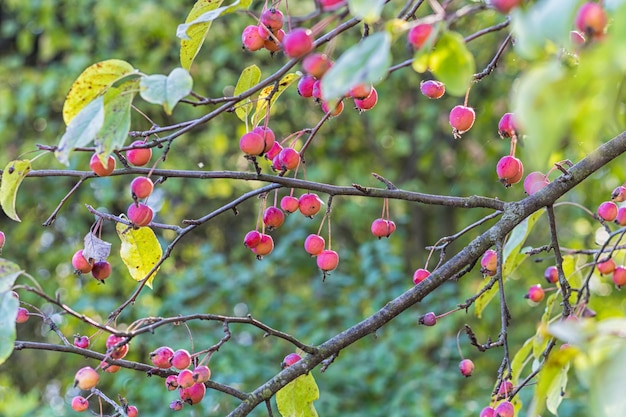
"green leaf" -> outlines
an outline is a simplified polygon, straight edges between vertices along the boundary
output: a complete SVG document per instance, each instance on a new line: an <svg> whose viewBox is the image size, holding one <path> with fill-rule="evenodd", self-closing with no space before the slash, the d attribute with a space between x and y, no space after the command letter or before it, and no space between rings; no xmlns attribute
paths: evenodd
<svg viewBox="0 0 626 417"><path fill-rule="evenodd" d="M234 97L248 90L259 83L261 76L261 72L257 65L252 65L247 67L242 71L234 91ZM245 122L253 106L249 97L244 104L238 105L235 109L235 113L239 119Z"/></svg>
<svg viewBox="0 0 626 417"><path fill-rule="evenodd" d="M432 52L426 53L421 49L416 52L413 64L413 68L419 72L424 72L427 68L434 74L437 79L446 85L446 92L456 96L464 96L471 82L476 71L475 61L471 52L467 48L463 36L457 32L445 31L438 39Z"/></svg>
<svg viewBox="0 0 626 417"><path fill-rule="evenodd" d="M568 45L575 13L579 6L579 2L573 1L561 2L560 1L537 1L530 7L523 8L519 7L513 9L511 13L512 21L512 29L515 40L514 46L519 55L527 59L537 58L546 53L554 53L562 46Z"/></svg>
<svg viewBox="0 0 626 417"><path fill-rule="evenodd" d="M139 85L139 80L132 80L124 83L118 87L110 87L105 94L103 98L104 114L104 122L95 139L96 145L96 150L101 161L106 166L108 156L114 151L122 147L127 138L128 133L130 129L131 109L131 104Z"/></svg>
<svg viewBox="0 0 626 417"><path fill-rule="evenodd" d="M590 376L589 385L589 410L593 410L593 417L613 417L617 415L621 415L626 409L626 397L624 394L624 388L626 385L626 374L624 371L626 368L626 341L622 338L613 337L610 341L611 346L607 349L607 346L603 346L604 343L594 343L591 349L588 353L589 357L597 356L603 359L594 361L589 371ZM626 331L624 327L620 331Z"/></svg>
<svg viewBox="0 0 626 417"><path fill-rule="evenodd" d="M365 23L370 24L377 22L380 18L383 8L387 0L349 0L348 4L351 15L359 19L364 21Z"/></svg>
<svg viewBox="0 0 626 417"><path fill-rule="evenodd" d="M549 404L551 413L556 414L556 409L562 400L561 393L564 392L567 382L567 374L570 363L575 356L579 353L577 348L572 347L568 347L563 349L556 349L552 350L538 375L538 381L535 390L533 399L528 408L528 416L537 416L542 412L546 404Z"/></svg>
<svg viewBox="0 0 626 417"><path fill-rule="evenodd" d="M67 126L76 115L85 107L117 81L121 78L136 71L128 62L117 59L112 59L99 62L92 65L82 72L73 84L66 97L63 108L63 118Z"/></svg>
<svg viewBox="0 0 626 417"><path fill-rule="evenodd" d="M69 156L74 149L89 145L93 140L104 123L104 101L102 96L99 96L92 101L80 110L80 111L68 124L66 130L59 143L55 152L56 158L65 165L69 165Z"/></svg>
<svg viewBox="0 0 626 417"><path fill-rule="evenodd" d="M544 210L539 210L525 219L513 229L506 242L503 249L503 258L504 262L503 269L503 281L505 282L509 276L528 256L522 252L522 246L539 217L543 214ZM482 294L475 302L475 314L478 318L482 317L482 313L486 307L499 291L499 284L496 282L493 287ZM492 279L487 275L483 280L481 287L482 288Z"/></svg>
<svg viewBox="0 0 626 417"><path fill-rule="evenodd" d="M300 376L288 384L276 393L276 400L278 409L282 417L317 417L318 415L312 401L319 399L319 390L313 377L310 373Z"/></svg>
<svg viewBox="0 0 626 417"><path fill-rule="evenodd" d="M122 223L116 223L116 231L121 241L120 256L129 271L132 278L137 281L141 281L147 278L148 274L152 269L160 260L162 256L162 249L153 231L148 227L142 227L135 229ZM146 284L148 287L152 288L152 282L158 270L150 275Z"/></svg>
<svg viewBox="0 0 626 417"><path fill-rule="evenodd" d="M223 15L243 9L248 9L253 0L237 0L228 6L220 7L224 0L198 0L193 7L186 19L185 23L178 26L176 36L181 39L180 59L182 67L188 70L193 62L199 51L210 28L212 21Z"/></svg>
<svg viewBox="0 0 626 417"><path fill-rule="evenodd" d="M0 186L0 205L8 217L15 221L19 222L21 221L16 212L16 196L20 185L25 177L31 169L31 164L30 160L16 160L8 163L4 169L2 175L2 180Z"/></svg>
<svg viewBox="0 0 626 417"><path fill-rule="evenodd" d="M525 341L522 347L515 354L511 362L512 376L511 381L515 387L518 383L523 370L532 351L534 336Z"/></svg>
<svg viewBox="0 0 626 417"><path fill-rule="evenodd" d="M182 68L174 68L168 76L159 74L143 77L140 83L140 95L146 101L155 104L162 104L166 113L171 116L173 108L179 101L190 93L193 85L193 80L188 71Z"/></svg>
<svg viewBox="0 0 626 417"><path fill-rule="evenodd" d="M0 365L4 363L11 354L14 348L14 343L16 336L16 325L15 321L19 305L19 301L13 295L11 290L16 279L22 272L18 265L4 259L0 258Z"/></svg>
<svg viewBox="0 0 626 417"><path fill-rule="evenodd" d="M275 86L274 84L263 89L262 89L257 100L257 106L254 114L252 118L252 122L254 126L258 125L267 115L268 97L272 95L269 101L270 112L273 108L273 105L280 95L295 81L300 77L295 73L290 73L286 75L279 81L278 86L274 92Z"/></svg>
<svg viewBox="0 0 626 417"><path fill-rule="evenodd" d="M555 302L561 295L559 292L555 292L548 297L546 301L546 306L539 325L535 336L533 339L533 355L536 360L540 359L547 346L551 339L548 329L549 323L552 316L552 313Z"/></svg>
<svg viewBox="0 0 626 417"><path fill-rule="evenodd" d="M368 84L378 82L386 76L391 63L390 47L391 43L391 35L387 32L378 32L367 37L344 52L335 63L327 72L321 85L322 100L329 101L338 99L346 95L352 87L361 84Z"/></svg>

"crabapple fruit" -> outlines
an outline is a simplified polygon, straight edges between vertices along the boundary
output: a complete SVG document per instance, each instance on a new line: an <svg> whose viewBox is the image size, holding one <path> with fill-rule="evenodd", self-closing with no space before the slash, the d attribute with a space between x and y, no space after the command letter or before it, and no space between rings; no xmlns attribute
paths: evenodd
<svg viewBox="0 0 626 417"><path fill-rule="evenodd" d="M607 15L604 9L599 3L587 2L579 8L575 18L575 25L578 30L591 37L597 37L603 34L607 24Z"/></svg>
<svg viewBox="0 0 626 417"><path fill-rule="evenodd" d="M252 156L256 156L260 155L264 152L265 148L265 141L262 136L257 133L251 131L243 135L240 139L239 146L242 151L247 155Z"/></svg>
<svg viewBox="0 0 626 417"><path fill-rule="evenodd" d="M197 367L193 370L192 375L193 380L197 383L203 383L209 380L211 376L211 372L209 368L204 365L202 365Z"/></svg>
<svg viewBox="0 0 626 417"><path fill-rule="evenodd" d="M176 401L172 401L169 406L171 410L175 411L179 411L183 409L184 406L184 402L180 400L174 400Z"/></svg>
<svg viewBox="0 0 626 417"><path fill-rule="evenodd" d="M434 312L428 312L423 316L419 318L418 323L427 326L433 326L435 325L437 321L437 317Z"/></svg>
<svg viewBox="0 0 626 417"><path fill-rule="evenodd" d="M493 7L499 12L503 14L507 14L514 8L518 6L522 3L523 0L491 0L490 2Z"/></svg>
<svg viewBox="0 0 626 417"><path fill-rule="evenodd" d="M546 175L540 172L536 171L528 174L524 181L524 190L528 195L532 195L544 188L550 183Z"/></svg>
<svg viewBox="0 0 626 417"><path fill-rule="evenodd" d="M466 132L472 127L475 120L475 113L473 108L461 105L457 105L450 111L449 118L449 123L453 130L454 137L458 137L462 134Z"/></svg>
<svg viewBox="0 0 626 417"><path fill-rule="evenodd" d="M189 369L184 369L178 374L177 381L178 385L182 388L186 388L190 387L195 384L194 380L193 379L193 372Z"/></svg>
<svg viewBox="0 0 626 417"><path fill-rule="evenodd" d="M311 234L307 236L304 242L304 248L306 252L312 256L316 256L320 254L324 250L325 246L325 241L323 237L316 234Z"/></svg>
<svg viewBox="0 0 626 417"><path fill-rule="evenodd" d="M409 29L407 36L408 42L412 45L414 49L418 49L423 46L430 36L433 30L433 26L429 24L419 24Z"/></svg>
<svg viewBox="0 0 626 417"><path fill-rule="evenodd" d="M416 285L425 280L430 274L430 273L427 269L421 268L415 271L413 275L413 281Z"/></svg>
<svg viewBox="0 0 626 417"><path fill-rule="evenodd" d="M559 278L558 277L558 271L556 266L549 266L545 269L544 273L544 277L549 284L553 284L558 282Z"/></svg>
<svg viewBox="0 0 626 417"><path fill-rule="evenodd" d="M313 86L316 80L313 76L309 75L305 75L298 80L297 88L298 94L303 97L307 98L312 97L313 93Z"/></svg>
<svg viewBox="0 0 626 417"><path fill-rule="evenodd" d="M496 168L496 172L498 176L499 180L504 186L508 188L513 184L518 183L521 179L523 175L523 165L521 161L517 158L513 156L504 156L498 161Z"/></svg>
<svg viewBox="0 0 626 417"><path fill-rule="evenodd" d="M26 308L22 307L18 307L17 312L16 318L15 320L17 324L20 324L24 323L29 320L30 315L29 311Z"/></svg>
<svg viewBox="0 0 626 417"><path fill-rule="evenodd" d="M100 366L103 371L107 373L114 373L118 372L121 368L121 367L117 365L111 364L103 360L102 362L101 360Z"/></svg>
<svg viewBox="0 0 626 417"><path fill-rule="evenodd" d="M115 170L116 160L110 155L108 156L107 161L107 166L105 167L100 160L97 153L94 153L90 160L90 167L93 172L97 175L101 177L109 176Z"/></svg>
<svg viewBox="0 0 626 417"><path fill-rule="evenodd" d="M626 207L621 207L617 210L617 214L615 218L615 222L621 226L626 226Z"/></svg>
<svg viewBox="0 0 626 417"><path fill-rule="evenodd" d="M111 264L107 261L99 261L94 263L91 272L92 276L97 280L102 282L109 277L112 271Z"/></svg>
<svg viewBox="0 0 626 417"><path fill-rule="evenodd" d="M136 406L131 405L126 408L127 417L138 417L138 410Z"/></svg>
<svg viewBox="0 0 626 417"><path fill-rule="evenodd" d="M483 408L479 416L480 417L496 417L494 408L488 406L488 407Z"/></svg>
<svg viewBox="0 0 626 417"><path fill-rule="evenodd" d="M152 220L154 215L152 208L147 205L143 203L132 203L128 208L127 213L128 219L135 225L139 227L147 226Z"/></svg>
<svg viewBox="0 0 626 417"><path fill-rule="evenodd" d="M93 263L90 263L83 255L83 250L81 249L74 254L72 258L72 265L76 274L83 273L87 273L91 272L93 267Z"/></svg>
<svg viewBox="0 0 626 417"><path fill-rule="evenodd" d="M609 274L615 271L616 265L613 259L609 259L603 262L599 262L596 266L600 274L605 275Z"/></svg>
<svg viewBox="0 0 626 417"><path fill-rule="evenodd" d="M88 400L81 396L75 396L74 398L73 396L71 403L71 407L74 411L78 412L82 412L88 410L89 406Z"/></svg>
<svg viewBox="0 0 626 417"><path fill-rule="evenodd" d="M273 206L267 208L264 212L263 217L263 221L270 231L279 227L283 224L285 219L285 215L283 211L277 207Z"/></svg>
<svg viewBox="0 0 626 417"><path fill-rule="evenodd" d="M300 161L300 157L299 153L292 148L283 148L277 156L281 169L292 170L299 166Z"/></svg>
<svg viewBox="0 0 626 417"><path fill-rule="evenodd" d="M261 239L261 233L255 230L254 230L247 233L244 238L244 244L247 248L252 249L258 245L260 243Z"/></svg>
<svg viewBox="0 0 626 417"><path fill-rule="evenodd" d="M323 11L330 11L335 10L345 5L347 1L343 0L317 0Z"/></svg>
<svg viewBox="0 0 626 417"><path fill-rule="evenodd" d="M282 28L284 23L284 17L283 13L279 10L274 8L270 8L263 11L260 16L260 23L274 32Z"/></svg>
<svg viewBox="0 0 626 417"><path fill-rule="evenodd" d="M514 407L512 403L508 401L502 401L495 409L495 415L498 417L513 417L515 413L514 411Z"/></svg>
<svg viewBox="0 0 626 417"><path fill-rule="evenodd" d="M378 218L373 221L371 225L371 231L373 235L379 238L385 237L389 237L393 231L391 225L388 220L382 218Z"/></svg>
<svg viewBox="0 0 626 417"><path fill-rule="evenodd" d="M334 270L338 265L339 261L339 257L337 252L333 250L328 249L322 251L317 257L317 265L322 271L326 272Z"/></svg>
<svg viewBox="0 0 626 417"><path fill-rule="evenodd" d="M180 391L180 399L191 405L197 404L204 398L206 391L206 386L202 383L196 383L191 386L184 388Z"/></svg>
<svg viewBox="0 0 626 417"><path fill-rule="evenodd" d="M273 131L269 127L263 126L256 126L251 132L258 134L263 138L264 144L264 148L263 153L267 152L274 147L275 140L275 136Z"/></svg>
<svg viewBox="0 0 626 417"><path fill-rule="evenodd" d="M151 179L147 177L135 177L131 182L130 186L133 199L138 199L146 198L151 195L152 191L153 191L154 185Z"/></svg>
<svg viewBox="0 0 626 417"><path fill-rule="evenodd" d="M1 231L0 232L0 253L5 243L5 233Z"/></svg>
<svg viewBox="0 0 626 417"><path fill-rule="evenodd" d="M166 377L165 384L168 391L172 391L179 387L178 386L177 375L170 375Z"/></svg>
<svg viewBox="0 0 626 417"><path fill-rule="evenodd" d="M302 214L307 217L312 217L319 212L323 203L316 193L306 193L299 197L299 209Z"/></svg>
<svg viewBox="0 0 626 417"><path fill-rule="evenodd" d="M303 59L302 64L303 71L312 76L320 80L324 74L329 70L332 65L332 61L326 54L320 53L314 53L307 56Z"/></svg>
<svg viewBox="0 0 626 417"><path fill-rule="evenodd" d="M74 339L74 346L84 349L88 348L90 343L90 339L86 336L75 336Z"/></svg>
<svg viewBox="0 0 626 417"><path fill-rule="evenodd" d="M517 135L516 127L513 116L513 113L505 113L499 121L498 126L498 131L499 135L503 138L511 138Z"/></svg>
<svg viewBox="0 0 626 417"><path fill-rule="evenodd" d="M471 376L474 369L474 362L469 359L463 359L459 364L459 369L462 375L466 377L470 377Z"/></svg>
<svg viewBox="0 0 626 417"><path fill-rule="evenodd" d="M420 90L422 94L430 99L439 99L444 95L445 91L445 84L439 81L435 80L428 80L420 82Z"/></svg>
<svg viewBox="0 0 626 417"><path fill-rule="evenodd" d="M186 369L191 363L191 355L187 350L183 349L178 349L180 350L175 351L170 361L171 365L180 370Z"/></svg>
<svg viewBox="0 0 626 417"><path fill-rule="evenodd" d="M272 237L266 234L262 234L258 245L251 249L253 253L257 254L257 257L261 257L269 254L273 251L274 247L274 243Z"/></svg>
<svg viewBox="0 0 626 417"><path fill-rule="evenodd" d="M343 111L344 107L343 101L340 101L335 104L333 108L329 107L329 103L325 101L323 101L321 105L321 108L324 113L330 113L331 118L332 117L336 117L340 115Z"/></svg>
<svg viewBox="0 0 626 417"><path fill-rule="evenodd" d="M310 30L301 28L297 28L286 34L282 42L284 53L290 58L299 58L307 54L313 50L313 36Z"/></svg>
<svg viewBox="0 0 626 417"><path fill-rule="evenodd" d="M537 284L530 287L525 297L536 303L542 301L545 295L545 293L543 289L540 284Z"/></svg>
<svg viewBox="0 0 626 417"><path fill-rule="evenodd" d="M287 355L286 355L281 365L282 369L288 367L301 360L301 356L295 353L291 353Z"/></svg>
<svg viewBox="0 0 626 417"><path fill-rule="evenodd" d="M626 285L626 267L622 265L618 266L617 266L613 272L612 279L616 286L619 287Z"/></svg>
<svg viewBox="0 0 626 417"><path fill-rule="evenodd" d="M281 200L280 202L280 206L283 211L287 213L292 213L298 210L299 206L298 199L292 196L284 196Z"/></svg>
<svg viewBox="0 0 626 417"><path fill-rule="evenodd" d="M147 164L150 160L152 156L152 148L137 148L126 151L126 158L132 165L137 166L143 166ZM140 140L132 142L130 146L136 146L143 145L146 143Z"/></svg>
<svg viewBox="0 0 626 417"><path fill-rule="evenodd" d="M99 374L91 367L87 366L79 369L75 375L74 382L74 386L79 388L82 390L89 390L97 385L99 381Z"/></svg>
<svg viewBox="0 0 626 417"><path fill-rule="evenodd" d="M615 202L621 202L626 201L626 187L622 186L617 186L613 191L611 196L611 200Z"/></svg>
<svg viewBox="0 0 626 417"><path fill-rule="evenodd" d="M243 47L249 51L253 52L259 50L264 47L265 40L261 36L258 31L258 27L254 25L248 25L243 31L241 37Z"/></svg>
<svg viewBox="0 0 626 417"><path fill-rule="evenodd" d="M605 201L598 206L597 212L599 217L606 221L613 221L617 218L618 212L618 206L614 202L610 201Z"/></svg>
<svg viewBox="0 0 626 417"><path fill-rule="evenodd" d="M514 387L511 381L506 380L502 382L498 390L498 396L500 397L504 397L508 396L509 393L511 393Z"/></svg>
<svg viewBox="0 0 626 417"><path fill-rule="evenodd" d="M496 274L497 266L497 252L489 248L483 255L481 259L481 271L483 274L492 276Z"/></svg>
<svg viewBox="0 0 626 417"><path fill-rule="evenodd" d="M167 369L171 367L170 361L174 354L174 351L169 347L165 346L161 346L149 354L151 361L155 367L163 369Z"/></svg>
<svg viewBox="0 0 626 417"><path fill-rule="evenodd" d="M374 87L370 84L357 84L357 85L351 88L349 92L350 97L363 100L367 98L372 92Z"/></svg>
<svg viewBox="0 0 626 417"><path fill-rule="evenodd" d="M371 110L378 102L378 93L374 87L371 92L367 97L363 99L359 99L355 98L354 101L356 108L361 111Z"/></svg>

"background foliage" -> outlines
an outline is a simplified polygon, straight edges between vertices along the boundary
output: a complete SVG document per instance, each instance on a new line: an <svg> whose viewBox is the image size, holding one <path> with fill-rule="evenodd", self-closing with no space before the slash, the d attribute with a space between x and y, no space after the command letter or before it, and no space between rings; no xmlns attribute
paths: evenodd
<svg viewBox="0 0 626 417"><path fill-rule="evenodd" d="M456 209L391 201L391 214L399 229L390 239L376 240L369 231L370 221L379 216L383 201L360 198L335 198L333 214L333 240L341 255L341 267L323 283L319 271L300 247L305 236L316 231L319 223L292 216L275 234L276 250L259 263L241 244L244 233L254 227L257 207L252 201L239 206L239 215L223 214L187 238L163 266L152 291L146 291L118 321L118 326L144 316L167 316L197 312L252 316L312 344L321 342L374 312L411 286L412 272L426 263L426 247L483 217L488 211ZM320 138L307 153L307 177L316 181L379 186L369 173L378 172L400 188L429 193L460 196L483 195L509 201L524 197L521 187L506 189L497 182L494 165L510 146L497 137L497 120L509 107L511 85L520 71L530 64L507 49L495 73L473 88L471 97L478 116L475 126L460 140L452 139L446 112L461 100L448 96L434 103L419 94L419 82L428 75L415 73L410 67L395 72L378 87L379 103L371 112L348 111L323 127ZM124 59L146 74L165 73L179 65L176 26L183 21L193 2L153 1L4 0L0 5L0 140L3 164L35 148L35 144L56 144L64 130L61 113L64 97L74 79L91 63L111 58ZM457 313L441 320L435 328L417 327L417 316L431 310L442 314L477 291L481 278L477 269L457 282L446 284L408 314L400 316L377 333L345 351L325 373L314 372L322 394L315 407L324 415L397 417L411 415L447 417L477 415L491 393L500 359L500 352L479 353L461 336L462 353L476 362L475 376L467 380L458 373L457 332L468 322L481 339L497 338L500 320L497 305L490 306L480 322L471 314ZM49 294L58 290L67 304L97 318L115 308L135 288L121 262L113 263L113 275L104 286L89 278L73 276L70 260L93 220L83 203L114 213L124 212L131 199L126 194L127 177L93 179L74 195L51 227L38 227L73 185L72 178L27 179L18 199L22 224L0 217L0 227L9 237L4 255L35 276ZM81 357L29 350L17 352L0 369L0 416L73 416L69 405L72 372L87 362ZM210 98L231 94L242 69L254 61L266 77L284 63L282 55L251 54L240 49L240 31L255 20L242 12L217 20L192 69L195 91ZM210 363L215 380L249 391L278 372L280 361L293 347L247 326L233 326L234 340L223 347ZM244 126L230 113L182 137L160 169L249 169L237 146ZM182 218L198 218L259 184L221 180L167 179L152 199L160 222L178 224ZM521 265L507 289L515 331L508 336L514 352L533 333L544 309L522 301L527 287L538 281L549 262L538 257ZM124 371L103 377L103 389L126 396L146 416L170 415L162 380ZM281 138L304 126L313 127L322 115L317 105L299 98L292 87L278 103L271 127ZM575 249L593 246L596 222L573 205L557 206L562 245ZM569 194L566 200L593 208L624 180L619 159ZM182 327L161 328L153 335L134 339L128 359L146 361L149 352L162 344L191 349L188 332ZM172 117L137 100L135 104L161 126L201 116L207 110L179 104ZM507 33L495 32L468 43L480 71L490 60ZM221 416L235 404L225 395L211 391L205 400L184 415ZM463 19L455 29L465 36L504 19L493 10ZM211 345L222 337L221 324L191 323L194 347ZM584 416L585 392L572 383L560 410L563 417ZM56 336L36 319L18 327L18 339L56 341ZM593 307L601 318L625 314L623 295L607 286L611 298ZM337 55L361 37L358 27L340 37L333 46ZM89 332L80 323L59 315L57 323L66 334ZM528 245L541 246L548 240L546 223L532 234ZM412 57L402 40L393 44L394 63ZM88 169L88 154L71 157L71 169ZM303 14L313 9L312 2L301 0L288 3ZM148 129L151 125L134 112L132 129ZM455 241L448 253L458 251L474 236ZM104 237L118 245L113 227L106 226ZM60 167L50 154L38 166ZM567 159L565 143L556 152ZM104 335L91 343L104 347ZM166 230L161 235L164 241L172 238ZM250 9L259 10L262 4L256 1Z"/></svg>

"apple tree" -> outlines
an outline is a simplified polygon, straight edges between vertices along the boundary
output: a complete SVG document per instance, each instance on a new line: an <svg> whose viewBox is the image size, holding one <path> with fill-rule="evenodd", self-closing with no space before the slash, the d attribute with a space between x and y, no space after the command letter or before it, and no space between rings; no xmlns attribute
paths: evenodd
<svg viewBox="0 0 626 417"><path fill-rule="evenodd" d="M60 0L33 4L11 1L1 6L6 61L0 126L5 150L0 188L0 204L4 214L0 236L0 378L3 415L74 415L77 411L110 416L166 415L289 416L343 415L534 416L618 415L626 406L620 390L626 379L626 313L620 288L626 285L626 204L626 187L619 161L626 148L626 1L591 2L550 0L430 1L299 0L270 2L201 0L191 4L132 1L74 5Z"/></svg>

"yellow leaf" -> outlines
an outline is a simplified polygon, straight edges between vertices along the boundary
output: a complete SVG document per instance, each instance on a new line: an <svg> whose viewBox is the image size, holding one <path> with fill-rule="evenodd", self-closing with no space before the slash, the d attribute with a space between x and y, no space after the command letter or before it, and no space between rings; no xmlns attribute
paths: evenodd
<svg viewBox="0 0 626 417"><path fill-rule="evenodd" d="M30 160L16 160L8 163L2 174L2 179L0 187L0 204L6 215L13 220L19 222L21 221L16 212L15 207L16 197L19 186L25 177L31 169L31 165Z"/></svg>
<svg viewBox="0 0 626 417"><path fill-rule="evenodd" d="M280 413L283 417L317 417L318 415L312 401L319 399L319 390L313 376L309 373L298 377L277 392L276 397L277 406Z"/></svg>
<svg viewBox="0 0 626 417"><path fill-rule="evenodd" d="M257 65L252 65L247 67L242 71L234 91L234 96L237 96L247 90L258 84L261 77L261 72ZM250 102L250 98L247 98L245 104L237 106L235 109L235 113L239 119L245 122L252 107Z"/></svg>
<svg viewBox="0 0 626 417"><path fill-rule="evenodd" d="M212 22L207 22L201 23L188 27L185 32L189 39L181 39L180 58L181 65L184 69L189 70L193 61L198 53ZM184 23L191 23L203 14L211 10L218 8L223 2L223 0L198 0L193 7L186 19Z"/></svg>
<svg viewBox="0 0 626 417"><path fill-rule="evenodd" d="M153 231L148 227L141 227L136 230L123 223L117 223L116 228L117 233L121 241L120 254L122 260L128 269L131 276L134 280L139 281L146 279L148 274L159 261L162 256L162 249ZM152 282L158 270L158 269L150 275L146 285L152 289Z"/></svg>
<svg viewBox="0 0 626 417"><path fill-rule="evenodd" d="M256 111L253 116L253 124L256 125L266 116L266 111L268 104L267 98L273 93L269 101L270 110L277 99L293 82L300 78L296 73L289 73L280 80L275 91L275 85L273 84L261 90L258 98Z"/></svg>
<svg viewBox="0 0 626 417"><path fill-rule="evenodd" d="M63 118L66 125L89 103L105 91L109 87L117 81L129 74L135 73L135 69L126 61L115 59L110 59L93 64L82 72L73 84L66 97L63 109Z"/></svg>

